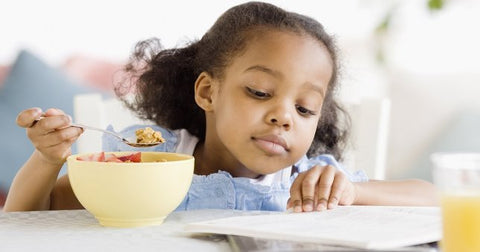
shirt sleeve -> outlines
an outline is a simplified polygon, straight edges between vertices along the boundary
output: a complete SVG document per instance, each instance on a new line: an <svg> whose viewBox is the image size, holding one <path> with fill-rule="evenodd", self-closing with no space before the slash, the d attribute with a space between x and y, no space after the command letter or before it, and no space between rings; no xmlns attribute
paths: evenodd
<svg viewBox="0 0 480 252"><path fill-rule="evenodd" d="M309 158L305 156L299 161L295 164L296 170L295 174L291 178L291 183L297 177L299 173L306 171L317 165L324 166L329 165L333 166L339 170L346 175L351 182L366 182L369 180L367 174L362 170L358 170L352 172L346 169L331 155L327 154L323 154L315 157Z"/></svg>

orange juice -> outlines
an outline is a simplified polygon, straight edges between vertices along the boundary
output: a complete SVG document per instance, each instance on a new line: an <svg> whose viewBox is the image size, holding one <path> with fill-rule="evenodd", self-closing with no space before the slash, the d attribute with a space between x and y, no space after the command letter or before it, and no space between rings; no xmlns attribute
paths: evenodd
<svg viewBox="0 0 480 252"><path fill-rule="evenodd" d="M464 195L448 194L443 195L441 201L443 229L443 238L440 245L442 249L442 252L480 252L480 192L477 193Z"/></svg>

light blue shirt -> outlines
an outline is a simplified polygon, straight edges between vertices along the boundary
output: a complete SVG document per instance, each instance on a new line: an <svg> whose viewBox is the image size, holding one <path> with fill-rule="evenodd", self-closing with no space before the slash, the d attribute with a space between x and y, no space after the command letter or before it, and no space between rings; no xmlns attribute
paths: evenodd
<svg viewBox="0 0 480 252"><path fill-rule="evenodd" d="M352 173L347 170L330 155L320 155L309 159L305 156L293 166L297 168L291 176L291 166L272 175L265 175L265 178L259 180L241 177L232 177L228 172L222 171L208 175L194 175L188 193L176 210L207 209L205 208L216 209L257 210L280 211L285 211L291 185L299 173L306 171L316 165L332 165L341 171L353 182L369 181L366 175L362 170ZM192 155L194 146L178 148L185 142L190 142L194 145L198 140L189 134L185 137L185 129L181 135L179 130L174 131L156 126L148 125L156 131L160 131L163 137L166 141L164 144L147 148L135 148L127 145L108 135L103 135L103 150L108 151L148 151L179 152ZM121 131L121 135L134 135L136 129L145 128L145 125L133 125ZM114 130L110 125L108 130Z"/></svg>

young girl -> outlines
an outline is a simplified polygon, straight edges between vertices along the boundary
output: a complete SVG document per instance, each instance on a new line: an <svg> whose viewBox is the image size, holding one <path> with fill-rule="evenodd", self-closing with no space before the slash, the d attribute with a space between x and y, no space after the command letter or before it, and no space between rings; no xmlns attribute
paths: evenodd
<svg viewBox="0 0 480 252"><path fill-rule="evenodd" d="M205 208L225 208L249 210L283 210L291 208L296 212L330 209L340 205L435 205L434 188L430 183L418 180L392 181L369 181L363 173L349 173L336 162L341 159L346 132L339 127L343 112L335 99L338 69L337 56L333 42L320 23L308 17L286 11L267 3L249 2L232 8L224 13L201 39L181 48L162 50L156 40L145 41L138 44L131 62L126 68L135 80L136 102L128 105L142 117L155 121L167 142L150 150L188 153L195 157L195 175L187 195L177 210ZM71 152L70 146L83 131L77 127L69 127L72 119L60 110L50 109L44 112L37 108L22 111L17 118L18 125L26 128L27 134L36 148L31 157L20 170L12 183L4 211L83 208L73 193L67 176L56 178L66 158ZM105 136L104 151L138 150ZM138 126L126 128L123 134L131 134Z"/></svg>

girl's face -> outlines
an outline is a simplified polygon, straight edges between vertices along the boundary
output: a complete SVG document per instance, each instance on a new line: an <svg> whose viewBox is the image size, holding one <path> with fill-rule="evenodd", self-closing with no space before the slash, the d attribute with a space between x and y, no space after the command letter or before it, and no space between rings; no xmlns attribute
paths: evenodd
<svg viewBox="0 0 480 252"><path fill-rule="evenodd" d="M295 34L290 32L268 31L252 40L247 46L244 52L234 58L225 70L224 79L212 81L211 96L211 110L206 112L207 122L207 130L205 146L222 157L218 159L221 165L232 167L232 175L246 174L255 175L272 173L292 165L306 154L313 140L325 95L332 72L331 57L325 46L309 36ZM229 170L226 166L218 169ZM245 169L242 173L239 168Z"/></svg>

